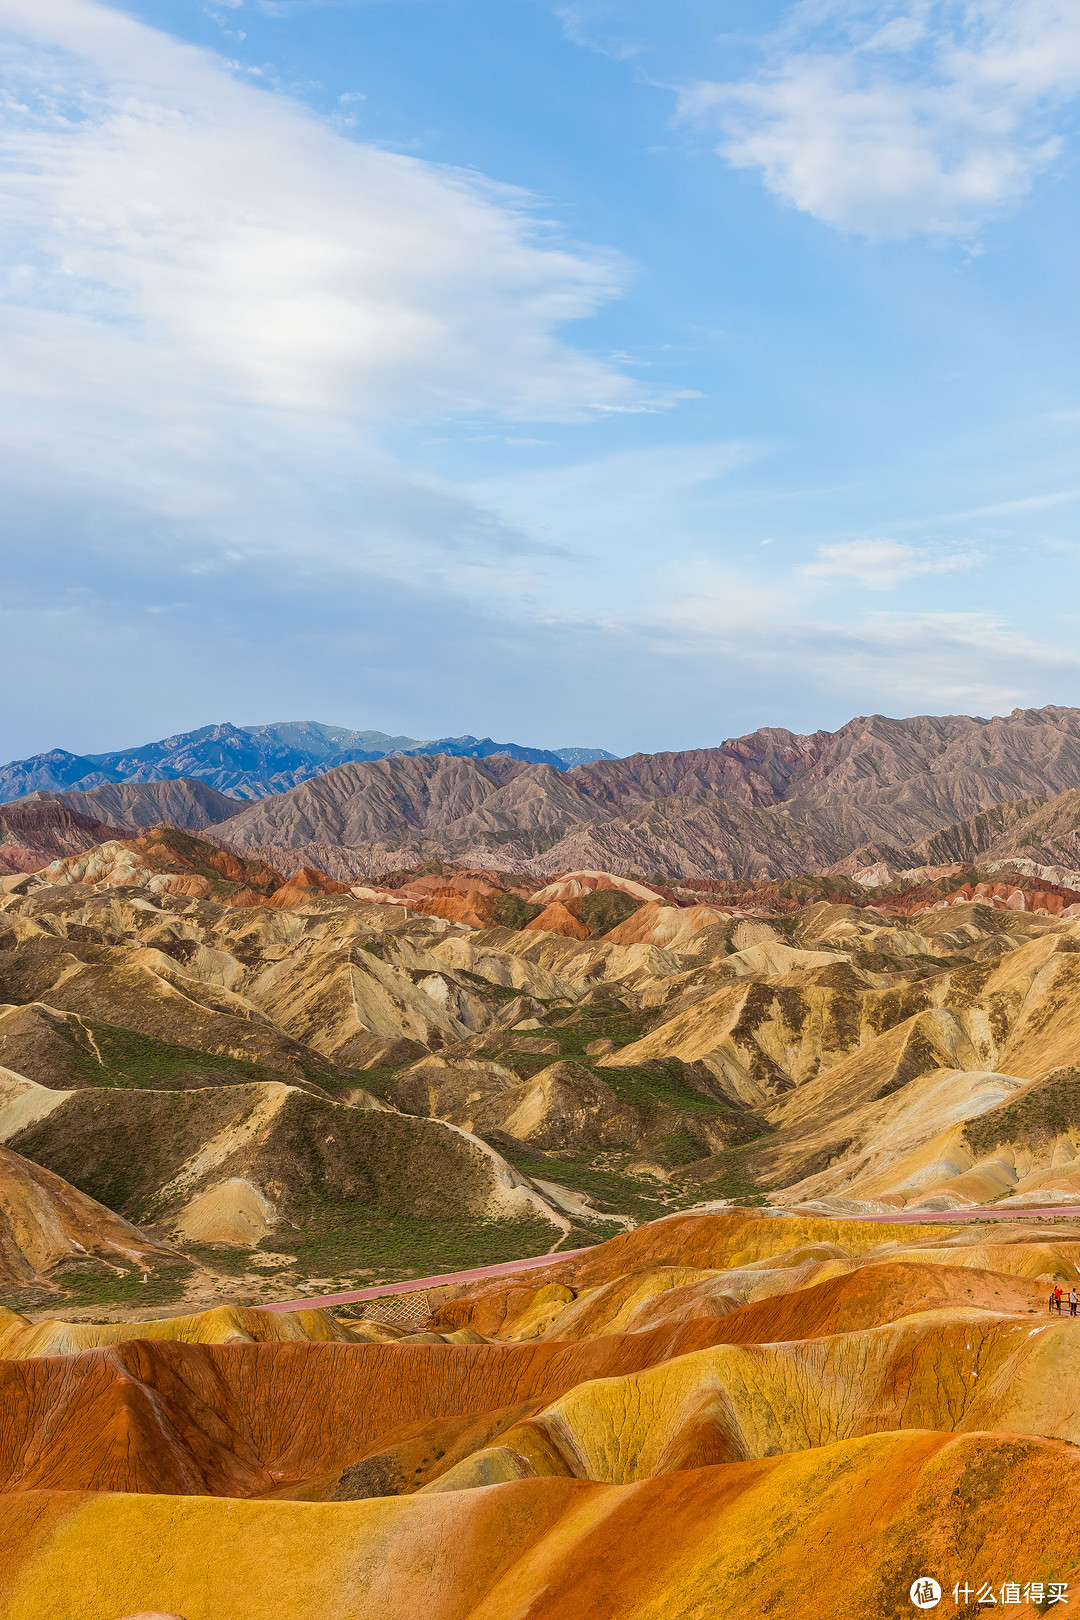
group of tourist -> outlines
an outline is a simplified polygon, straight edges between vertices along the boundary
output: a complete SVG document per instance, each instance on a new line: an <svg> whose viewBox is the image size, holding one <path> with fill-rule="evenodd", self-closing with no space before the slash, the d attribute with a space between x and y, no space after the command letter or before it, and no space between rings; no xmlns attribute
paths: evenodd
<svg viewBox="0 0 1080 1620"><path fill-rule="evenodd" d="M1061 1285L1055 1285L1050 1297L1050 1312L1056 1311L1060 1316L1062 1312L1063 1292ZM1071 1316L1076 1316L1080 1302L1075 1285L1069 1290L1068 1301Z"/></svg>

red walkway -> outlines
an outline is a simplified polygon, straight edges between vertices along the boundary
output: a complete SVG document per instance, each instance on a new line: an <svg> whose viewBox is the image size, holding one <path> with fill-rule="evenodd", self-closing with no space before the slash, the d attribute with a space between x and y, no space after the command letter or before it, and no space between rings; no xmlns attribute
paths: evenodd
<svg viewBox="0 0 1080 1620"><path fill-rule="evenodd" d="M837 1219L859 1219L872 1222L902 1224L927 1223L947 1225L970 1220L991 1220L1049 1218L1080 1218L1080 1206L1052 1206L1042 1205L1031 1209L983 1207L958 1211L906 1213L902 1211L888 1214L871 1214L863 1216L838 1216Z"/></svg>
<svg viewBox="0 0 1080 1620"><path fill-rule="evenodd" d="M588 1251L581 1249L546 1254L481 1268L374 1287L358 1291L311 1297L262 1305L262 1309L281 1312L341 1305L419 1292L453 1283L468 1283L545 1266ZM820 1216L840 1220L857 1220L885 1224L924 1224L949 1225L972 1220L990 1220L1080 1217L1080 1206L1041 1206L1031 1209L996 1209L992 1206L961 1211L906 1213L902 1211L886 1214Z"/></svg>
<svg viewBox="0 0 1080 1620"><path fill-rule="evenodd" d="M585 1248L530 1257L487 1267L418 1279L412 1279L396 1284L389 1284L356 1291L267 1304L262 1309L281 1312L309 1308L341 1305L391 1296L408 1294L459 1282L473 1282L548 1265L587 1252Z"/></svg>

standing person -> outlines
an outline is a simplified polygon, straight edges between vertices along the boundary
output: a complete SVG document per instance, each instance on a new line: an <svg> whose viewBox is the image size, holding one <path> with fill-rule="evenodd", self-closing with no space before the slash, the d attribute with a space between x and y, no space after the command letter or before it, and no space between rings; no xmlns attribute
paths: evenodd
<svg viewBox="0 0 1080 1620"><path fill-rule="evenodd" d="M1050 1311L1056 1310L1059 1315L1061 1314L1062 1290L1060 1285L1056 1285L1051 1294L1050 1299Z"/></svg>
<svg viewBox="0 0 1080 1620"><path fill-rule="evenodd" d="M1080 1304L1075 1286L1073 1286L1070 1291L1069 1297L1070 1311L1070 1315L1075 1317L1077 1314L1078 1304Z"/></svg>

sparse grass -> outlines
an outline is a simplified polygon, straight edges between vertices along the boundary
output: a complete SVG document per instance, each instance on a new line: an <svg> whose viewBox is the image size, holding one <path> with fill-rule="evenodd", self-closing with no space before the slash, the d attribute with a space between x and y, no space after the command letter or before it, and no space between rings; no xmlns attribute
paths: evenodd
<svg viewBox="0 0 1080 1620"><path fill-rule="evenodd" d="M1010 1102L965 1123L963 1135L967 1144L981 1157L1004 1142L1018 1142L1026 1145L1047 1142L1080 1124L1080 1072L1075 1068L1057 1070L1039 1084Z"/></svg>
<svg viewBox="0 0 1080 1620"><path fill-rule="evenodd" d="M646 1129L665 1112L672 1110L698 1116L723 1116L730 1119L732 1129L745 1131L747 1117L733 1107L728 1107L698 1090L686 1076L684 1065L678 1059L658 1059L641 1066L607 1067L592 1066L598 1078L607 1083L620 1099L635 1108ZM760 1127L755 1120L751 1128L759 1135Z"/></svg>
<svg viewBox="0 0 1080 1620"><path fill-rule="evenodd" d="M20 1285L14 1283L4 1288L0 1288L0 1309L23 1314L53 1307L58 1298L50 1288L33 1285Z"/></svg>
<svg viewBox="0 0 1080 1620"><path fill-rule="evenodd" d="M182 1162L210 1136L231 1123L241 1106L232 1087L222 1086L204 1090L159 1091L156 1095L128 1096L116 1099L118 1107L90 1089L78 1093L64 1106L11 1139L16 1151L52 1170L102 1204L136 1222L149 1218L154 1194Z"/></svg>
<svg viewBox="0 0 1080 1620"><path fill-rule="evenodd" d="M465 969L457 969L455 973L476 988L478 992L489 999L500 1000L517 1000L527 993L516 987L498 984L480 975ZM533 1000L541 999L534 996L529 997Z"/></svg>
<svg viewBox="0 0 1080 1620"><path fill-rule="evenodd" d="M687 1202L693 1202L705 1197L733 1199L741 1204L753 1206L763 1205L769 1201L769 1192L753 1180L748 1161L757 1144L752 1141L725 1149L709 1158L687 1168L680 1182L686 1192L694 1195Z"/></svg>
<svg viewBox="0 0 1080 1620"><path fill-rule="evenodd" d="M406 1065L366 1069L340 1069L330 1074L319 1075L315 1082L319 1087L336 1100L344 1099L352 1090L363 1089L383 1099L388 1099L394 1081Z"/></svg>
<svg viewBox="0 0 1080 1620"><path fill-rule="evenodd" d="M588 1196L598 1205L597 1218L602 1220L605 1213L625 1215L640 1223L653 1220L672 1209L696 1200L697 1194L687 1198L679 1188L671 1189L663 1183L627 1173L624 1167L635 1156L628 1153L602 1155L591 1161L564 1156L509 1149L500 1144L498 1151L517 1169L529 1176L558 1184Z"/></svg>
<svg viewBox="0 0 1080 1620"><path fill-rule="evenodd" d="M539 1220L422 1219L326 1202L309 1206L302 1227L294 1232L277 1231L258 1245L265 1252L295 1256L298 1276L337 1277L362 1270L375 1272L381 1280L391 1281L468 1269L548 1252L560 1236L548 1222ZM571 1248L596 1237L583 1232L578 1240L562 1245Z"/></svg>
<svg viewBox="0 0 1080 1620"><path fill-rule="evenodd" d="M250 1251L224 1243L201 1243L186 1241L182 1246L185 1253L201 1266L229 1276L243 1276L251 1269Z"/></svg>
<svg viewBox="0 0 1080 1620"><path fill-rule="evenodd" d="M610 1001L600 1001L574 1011L568 1018L550 1025L551 1032L559 1041L566 1055L582 1056L586 1046L601 1038L610 1039L620 1048L637 1041L644 1035L654 1019L654 1015L629 1008L624 1002L614 998Z"/></svg>
<svg viewBox="0 0 1080 1620"><path fill-rule="evenodd" d="M183 1297L186 1285L195 1268L190 1263L180 1263L148 1274L148 1282L141 1281L144 1273L140 1270L117 1274L110 1271L91 1271L73 1268L58 1270L52 1278L67 1296L56 1301L58 1311L66 1303L75 1307L98 1306L155 1306L178 1303Z"/></svg>
<svg viewBox="0 0 1080 1620"><path fill-rule="evenodd" d="M665 1137L659 1145L659 1155L664 1165L671 1166L682 1166L700 1160L700 1143L687 1131L683 1130L671 1133Z"/></svg>
<svg viewBox="0 0 1080 1620"><path fill-rule="evenodd" d="M100 1063L91 1050L78 1046L70 1052L76 1083L87 1086L166 1090L202 1076L226 1077L238 1084L267 1080L282 1081L290 1077L267 1066L159 1040L129 1029L84 1018L100 1057ZM317 1084L324 1078L318 1074Z"/></svg>

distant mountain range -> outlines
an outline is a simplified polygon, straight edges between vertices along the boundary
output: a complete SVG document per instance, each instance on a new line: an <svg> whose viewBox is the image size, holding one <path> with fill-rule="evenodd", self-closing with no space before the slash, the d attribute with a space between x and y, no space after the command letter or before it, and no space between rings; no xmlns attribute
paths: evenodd
<svg viewBox="0 0 1080 1620"><path fill-rule="evenodd" d="M988 720L969 716L858 717L833 733L799 734L767 727L714 748L567 763L561 756L466 737L330 763L356 739L380 736L306 725L254 728L217 727L156 746L160 776L180 769L181 742L213 769L212 749L233 766L217 766L230 785L247 775L248 803L193 774L64 790L44 786L0 807L0 872L26 869L111 837L162 824L204 834L288 873L307 863L345 882L440 859L538 875L585 869L678 880L782 877L833 870L849 873L882 861L897 869L920 864L1010 857L1047 865L1080 866L1080 709L1046 706ZM275 750L299 752L299 742L311 743L297 783L273 793ZM132 754L107 758L132 766Z"/></svg>
<svg viewBox="0 0 1080 1620"><path fill-rule="evenodd" d="M676 879L785 877L842 866L848 871L883 860L892 865L918 865L922 843L936 837L936 860L949 860L953 846L966 857L1021 836L1032 860L1076 864L1068 827L1075 826L1080 784L1080 709L1049 706L988 720L966 716L858 717L833 733L800 734L769 727L712 748L591 762L563 771L511 759L392 758L337 767L315 781L247 806L218 829L222 839L281 868L305 860L342 879L441 858L539 873L591 869ZM1040 837L1018 826L1037 809L1032 803L1003 816L986 813L1019 800L1038 800ZM1058 814L1046 812L1045 799L1066 794Z"/></svg>
<svg viewBox="0 0 1080 1620"><path fill-rule="evenodd" d="M604 750L576 746L553 751L465 736L426 741L374 731L357 731L310 721L298 721L241 727L225 722L129 749L99 755L77 755L59 748L0 767L0 804L37 792L85 792L106 784L143 783L194 778L233 798L244 802L283 792L340 764L377 760L400 755L445 755L480 759L503 754L519 761L548 764L561 771L586 762L615 757Z"/></svg>

